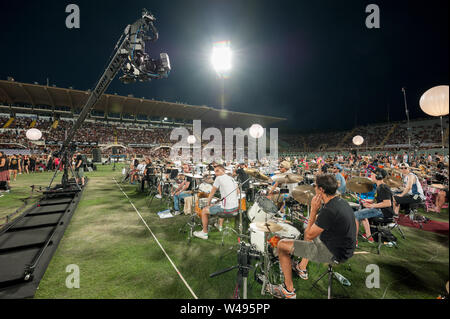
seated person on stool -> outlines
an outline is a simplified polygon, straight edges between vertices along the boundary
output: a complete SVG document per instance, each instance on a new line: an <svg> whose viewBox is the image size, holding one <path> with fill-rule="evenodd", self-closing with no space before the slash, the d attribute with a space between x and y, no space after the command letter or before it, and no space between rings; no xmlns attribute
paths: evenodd
<svg viewBox="0 0 450 319"><path fill-rule="evenodd" d="M445 190L441 190L439 191L437 196L436 197L434 212L440 213L441 210L445 203L449 201L449 190L447 189Z"/></svg>
<svg viewBox="0 0 450 319"><path fill-rule="evenodd" d="M290 196L293 190L298 184L299 183L280 184L279 182L275 182L274 184L268 193L267 197L277 204L283 202L283 205L284 203L284 199L285 199ZM280 173L278 174L285 174L292 173L291 166L289 162L287 161L282 161L284 162L281 162L279 167ZM278 186L280 188L280 192L278 194L274 194L275 191ZM280 208L279 206L280 211L283 211L284 205L283 206L282 204Z"/></svg>
<svg viewBox="0 0 450 319"><path fill-rule="evenodd" d="M147 157L145 160L145 166L141 183L141 191L144 191L145 187L145 183L147 180L147 182L149 189L154 182L154 179L152 179L152 175L154 174L154 168L152 167L152 163L150 158Z"/></svg>
<svg viewBox="0 0 450 319"><path fill-rule="evenodd" d="M312 200L310 216L307 227L305 231L305 240L292 240L282 239L278 244L278 254L281 267L285 280L282 285L276 285L268 284L267 289L272 295L278 298L295 299L296 295L292 279L292 268L298 274L300 270L296 264L293 268L291 261L291 254L298 257L303 257L315 262L324 263L343 262L352 257L355 247L355 241L356 229L354 213L348 202L336 195L337 185L336 179L333 175L328 174L316 176L315 189L316 194ZM323 201L324 206L320 208Z"/></svg>
<svg viewBox="0 0 450 319"><path fill-rule="evenodd" d="M377 168L374 173L372 173L370 178L377 186L375 196L375 203L363 202L364 209L359 210L355 212L356 226L356 246L358 242L359 223L361 220L365 230L365 237L363 234L363 237L373 244L374 240L371 236L370 226L368 219L376 217L392 218L394 214L392 206L392 194L390 188L385 184L383 180L388 175L384 169Z"/></svg>
<svg viewBox="0 0 450 319"><path fill-rule="evenodd" d="M345 179L342 174L343 168L341 165L336 163L334 166L334 172L336 179L338 183L338 187L337 191L340 196L346 192L346 183Z"/></svg>
<svg viewBox="0 0 450 319"><path fill-rule="evenodd" d="M224 215L228 214L232 215L239 211L239 189L235 180L230 176L225 173L225 168L221 165L217 165L214 169L215 175L216 177L211 191L208 198L207 206L202 211L201 217L202 219L202 231L197 231L192 234L197 237L203 239L208 239L208 229L209 215L218 215L216 214ZM217 190L219 190L222 197L221 205L210 206L212 198ZM221 230L224 219L220 217L218 226Z"/></svg>
<svg viewBox="0 0 450 319"><path fill-rule="evenodd" d="M192 177L187 176L184 174L189 174L190 170L189 165L184 163L182 167L183 171L180 175L184 175L184 179L183 181L179 186L172 194L174 198L174 215L178 215L180 214L179 207L179 200L183 199L184 198L192 196Z"/></svg>
<svg viewBox="0 0 450 319"><path fill-rule="evenodd" d="M400 164L400 168L402 172L404 177L403 181L405 186L403 191L400 195L394 196L394 211L397 216L400 209L400 205L406 205L419 203L425 200L423 189L419 181L417 176L411 172L407 163Z"/></svg>

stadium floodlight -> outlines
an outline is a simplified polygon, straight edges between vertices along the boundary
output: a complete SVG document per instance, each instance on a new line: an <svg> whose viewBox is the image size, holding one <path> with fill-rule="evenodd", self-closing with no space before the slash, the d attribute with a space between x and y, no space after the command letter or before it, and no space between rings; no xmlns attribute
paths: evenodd
<svg viewBox="0 0 450 319"><path fill-rule="evenodd" d="M264 129L261 125L257 124L253 124L249 129L249 135L253 138L258 139L262 137L264 133Z"/></svg>
<svg viewBox="0 0 450 319"><path fill-rule="evenodd" d="M189 135L187 138L188 145L189 144L195 144L196 140L196 137L193 135Z"/></svg>
<svg viewBox="0 0 450 319"><path fill-rule="evenodd" d="M222 76L226 76L226 72L230 71L231 67L231 58L232 54L230 46L230 41L222 41L213 43L213 49L211 61L214 68L217 73Z"/></svg>
<svg viewBox="0 0 450 319"><path fill-rule="evenodd" d="M33 128L30 129L26 131L26 136L29 140L33 141L37 141L38 140L42 137L42 133L39 129Z"/></svg>

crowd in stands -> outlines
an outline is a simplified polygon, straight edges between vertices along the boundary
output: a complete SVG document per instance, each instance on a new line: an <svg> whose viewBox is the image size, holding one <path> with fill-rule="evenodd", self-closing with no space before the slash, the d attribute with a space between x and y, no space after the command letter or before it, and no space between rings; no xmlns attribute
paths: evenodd
<svg viewBox="0 0 450 319"><path fill-rule="evenodd" d="M358 127L351 131L329 132L302 134L279 134L281 152L284 148L290 151L305 151L309 152L329 150L334 151L341 149L350 149L355 147L352 143L352 136L357 135L363 136L364 140L363 148L372 148L382 145L408 145L408 131L406 122L402 123L388 123ZM149 147L161 145L174 144L170 139L171 128L150 127L145 124L113 122L86 120L76 133L73 140L81 144L82 152L87 153L92 152L93 145L117 143L126 146L130 144L145 144ZM42 140L47 142L45 146L36 146L37 150L58 148L57 143L63 141L67 133L74 124L73 120L61 119L56 123L50 118L36 120L34 127L40 129L43 134ZM440 124L438 119L411 121L411 143L420 143L424 146L435 146L441 144ZM35 119L26 117L15 117L7 129L0 130L0 143L4 142L15 143L28 147L29 143L25 136L25 132ZM149 151L141 145L137 145L136 154L143 155ZM3 115L0 119L0 129L8 122L9 117ZM444 129L448 134L448 119L444 119ZM203 141L202 146L206 145L207 141ZM82 143L89 143L89 145L82 145ZM50 141L56 146L51 146ZM110 155L108 150L105 155Z"/></svg>

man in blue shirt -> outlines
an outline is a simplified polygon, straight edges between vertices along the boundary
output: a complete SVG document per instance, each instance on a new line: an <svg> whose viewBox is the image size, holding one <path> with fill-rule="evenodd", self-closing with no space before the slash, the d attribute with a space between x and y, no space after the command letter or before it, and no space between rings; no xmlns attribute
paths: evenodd
<svg viewBox="0 0 450 319"><path fill-rule="evenodd" d="M336 179L338 183L338 187L337 192L340 194L344 194L346 191L346 183L345 179L342 174L341 175L343 169L341 165L337 163L334 166L334 172Z"/></svg>

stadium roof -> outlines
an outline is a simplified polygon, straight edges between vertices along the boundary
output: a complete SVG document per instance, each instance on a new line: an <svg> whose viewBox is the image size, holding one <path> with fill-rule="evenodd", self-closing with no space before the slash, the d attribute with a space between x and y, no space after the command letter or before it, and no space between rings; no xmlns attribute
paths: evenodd
<svg viewBox="0 0 450 319"><path fill-rule="evenodd" d="M219 126L238 127L246 128L257 122L265 127L269 127L274 123L286 120L286 118L282 118L269 116L223 110L205 106L197 106L178 103L151 100L129 96L124 96L105 94L93 109L110 113L118 113L141 114L151 117L167 117L176 119L193 120L199 119L206 123L213 123ZM82 108L89 95L89 91L86 91L42 85L0 80L0 102L3 103L13 104L20 103L34 106L43 105L54 107L66 107L73 110Z"/></svg>

